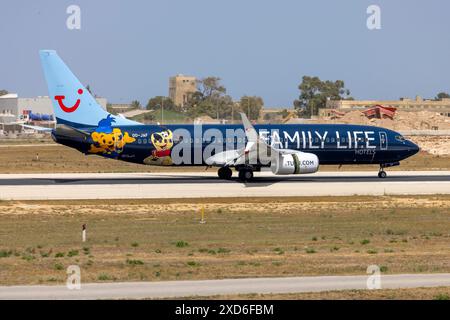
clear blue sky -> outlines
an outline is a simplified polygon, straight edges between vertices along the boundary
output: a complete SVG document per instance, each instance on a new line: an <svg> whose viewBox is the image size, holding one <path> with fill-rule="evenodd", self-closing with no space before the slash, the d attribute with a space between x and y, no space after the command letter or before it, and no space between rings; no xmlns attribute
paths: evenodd
<svg viewBox="0 0 450 320"><path fill-rule="evenodd" d="M267 106L290 106L299 93L297 87L303 75L316 75L324 79L343 79L354 97L362 99L395 99L401 96L413 96L434 97L438 91L450 91L450 1L442 0L421 1L395 0L300 1L296 0L219 0L89 1L16 0L2 2L0 13L0 87L24 96L48 95L39 62L38 49L56 49L83 83L90 84L95 92L113 102L128 102L135 98L145 104L149 97L168 94L168 76L180 73L202 77L212 75L221 77L230 94L236 99L245 94L262 96ZM366 9L371 3L381 6L381 30L371 31L366 28ZM81 6L81 30L70 31L66 27L66 9L71 3Z"/></svg>

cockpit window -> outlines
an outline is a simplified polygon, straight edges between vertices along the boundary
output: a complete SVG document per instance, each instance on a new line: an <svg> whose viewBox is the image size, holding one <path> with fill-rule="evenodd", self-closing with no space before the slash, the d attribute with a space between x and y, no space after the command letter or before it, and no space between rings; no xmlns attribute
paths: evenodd
<svg viewBox="0 0 450 320"><path fill-rule="evenodd" d="M398 135L394 137L396 138L395 139L402 142L406 140L405 139L402 135Z"/></svg>

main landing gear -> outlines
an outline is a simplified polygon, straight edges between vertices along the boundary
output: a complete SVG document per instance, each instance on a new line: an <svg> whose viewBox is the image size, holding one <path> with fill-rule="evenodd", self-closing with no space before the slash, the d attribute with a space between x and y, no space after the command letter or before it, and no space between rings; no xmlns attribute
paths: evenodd
<svg viewBox="0 0 450 320"><path fill-rule="evenodd" d="M218 171L218 176L220 179L224 179L227 180L231 179L232 175L232 170L228 167L220 167Z"/></svg>
<svg viewBox="0 0 450 320"><path fill-rule="evenodd" d="M236 170L238 170L238 174L239 180L243 181L243 182L252 180L254 176L253 171L254 171L252 167L241 167ZM220 167L218 171L218 178L226 180L230 180L232 176L232 170L228 167Z"/></svg>
<svg viewBox="0 0 450 320"><path fill-rule="evenodd" d="M244 167L240 169L239 170L239 179L243 182L252 180L254 175L253 174L253 169L248 167Z"/></svg>

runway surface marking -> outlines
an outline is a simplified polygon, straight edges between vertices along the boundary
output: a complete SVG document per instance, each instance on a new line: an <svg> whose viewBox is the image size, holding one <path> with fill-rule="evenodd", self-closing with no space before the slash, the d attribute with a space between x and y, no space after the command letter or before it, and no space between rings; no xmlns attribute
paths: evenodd
<svg viewBox="0 0 450 320"><path fill-rule="evenodd" d="M221 197L252 197L299 196L405 195L450 194L450 171L432 171L428 172L420 171L394 171L385 179L379 179L374 172L323 172L307 175L275 176L267 172L257 173L254 181L247 183L243 183L236 179L230 180L218 180L215 172L175 173L117 173L95 174L84 173L76 174L0 174L0 200L30 200L91 199L188 198Z"/></svg>
<svg viewBox="0 0 450 320"><path fill-rule="evenodd" d="M164 298L242 294L258 293L262 294L316 292L340 290L363 290L367 288L368 275L357 276L327 276L305 277L265 278L232 279L218 280L183 281L109 283L81 284L81 290L70 290L65 286L6 286L0 287L0 299L113 299L128 298L132 299L149 298ZM389 289L450 286L450 274L399 274L397 275L381 275L381 289Z"/></svg>

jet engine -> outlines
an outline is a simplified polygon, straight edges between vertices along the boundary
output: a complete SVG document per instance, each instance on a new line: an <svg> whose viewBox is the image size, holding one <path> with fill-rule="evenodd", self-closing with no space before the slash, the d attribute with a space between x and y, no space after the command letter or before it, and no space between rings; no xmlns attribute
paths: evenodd
<svg viewBox="0 0 450 320"><path fill-rule="evenodd" d="M278 175L295 174L304 174L317 172L319 167L319 162L318 158L315 154L296 151L293 151L288 153L279 153L275 155L271 162L271 170L274 174Z"/></svg>

